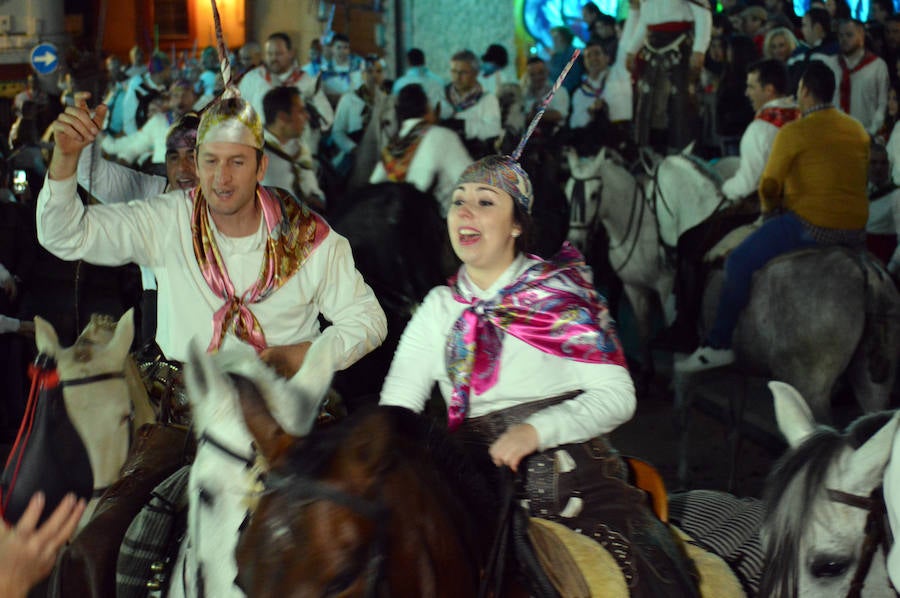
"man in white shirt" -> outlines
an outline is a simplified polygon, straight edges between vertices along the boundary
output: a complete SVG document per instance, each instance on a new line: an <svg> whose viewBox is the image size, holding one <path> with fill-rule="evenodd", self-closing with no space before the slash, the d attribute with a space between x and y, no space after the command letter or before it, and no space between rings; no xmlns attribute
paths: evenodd
<svg viewBox="0 0 900 598"><path fill-rule="evenodd" d="M626 65L634 73L639 57L643 62L640 79L637 86L638 94L635 122L637 143L643 145L653 144L662 150L681 151L693 138L693 116L690 109L689 84L691 73L700 73L711 36L712 16L708 0L642 0L639 21L627 47Z"/></svg>
<svg viewBox="0 0 900 598"><path fill-rule="evenodd" d="M147 72L135 75L129 79L123 99L122 113L123 121L123 130L126 135L133 135L146 123L150 116L150 103L161 96L165 91L171 80L171 61L167 54L156 52L151 58Z"/></svg>
<svg viewBox="0 0 900 598"><path fill-rule="evenodd" d="M352 54L349 39L346 35L338 33L334 35L330 42L331 50L331 58L323 64L321 76L324 91L333 105L336 105L342 95L359 87L362 83L363 62L360 57Z"/></svg>
<svg viewBox="0 0 900 598"><path fill-rule="evenodd" d="M433 116L424 90L416 83L402 88L397 100L397 116L400 123L399 133L382 151L382 157L369 179L371 183L390 181L411 183L421 191L432 194L438 202L443 216L447 213L453 189L459 176L472 161L471 157L457 135L447 128L432 124Z"/></svg>
<svg viewBox="0 0 900 598"><path fill-rule="evenodd" d="M526 67L526 74L523 89L522 109L526 123L531 121L542 102L547 96L552 86L549 76L549 68L544 60L536 56L528 59ZM570 101L569 94L566 88L561 86L554 95L549 104L540 123L545 126L550 126L554 129L559 126L563 126L568 118Z"/></svg>
<svg viewBox="0 0 900 598"><path fill-rule="evenodd" d="M311 152L302 142L301 137L307 122L307 114L298 90L293 87L276 87L269 91L263 98L265 124L264 136L265 140L264 150L269 160L269 164L262 182L263 185L280 188L289 191L296 201L302 201L320 213L324 213L326 206L325 196L320 188L314 172Z"/></svg>
<svg viewBox="0 0 900 598"><path fill-rule="evenodd" d="M191 111L198 97L190 81L182 79L172 83L169 89L167 110L154 114L135 134L121 137L104 136L101 146L103 151L126 163L136 165L149 156L149 169L155 174L164 175L167 150L167 133L170 127L183 115Z"/></svg>
<svg viewBox="0 0 900 598"><path fill-rule="evenodd" d="M497 95L486 93L478 82L479 61L471 50L462 50L452 56L450 65L451 83L445 87L444 95L436 111L440 119L462 120L464 141L475 156L493 154L492 141L501 134L501 112Z"/></svg>
<svg viewBox="0 0 900 598"><path fill-rule="evenodd" d="M167 359L185 360L190 339L199 339L210 352L245 342L313 399L324 396L334 372L347 367L380 344L386 333L385 316L372 292L355 269L349 244L320 218L281 193L259 185L267 168L261 121L250 105L239 97L218 101L203 116L198 133L197 161L200 184L187 198L180 190L143 201L117 205L83 205L77 197L75 175L79 154L97 135L107 109L101 105L91 115L84 100L69 108L52 124L56 147L37 207L38 240L59 258L109 265L133 262L151 267L159 283L159 313L168 325L157 330L157 343ZM320 314L333 324L323 331L318 323Z"/></svg>
<svg viewBox="0 0 900 598"><path fill-rule="evenodd" d="M509 63L508 53L504 46L492 43L481 57L481 66L478 77L478 81L486 93L498 94L504 84L519 82L515 72L515 66Z"/></svg>
<svg viewBox="0 0 900 598"><path fill-rule="evenodd" d="M354 153L363 136L372 116L379 111L381 106L387 97L383 90L384 76L384 67L382 59L376 55L365 56L365 66L362 77L362 85L344 94L339 101L335 114L335 119L332 129L331 140L338 151L332 161L339 172L348 172L352 164Z"/></svg>
<svg viewBox="0 0 900 598"><path fill-rule="evenodd" d="M582 56L586 71L580 86L571 94L571 112L569 118L569 126L573 129L585 127L599 114L604 114L611 123L629 123L633 115L633 96L631 82L627 72L619 71L612 65L615 59L613 46L597 37L591 37L587 43Z"/></svg>
<svg viewBox="0 0 900 598"><path fill-rule="evenodd" d="M291 39L286 33L277 32L270 35L265 43L265 63L247 72L242 78L239 84L240 93L253 107L258 114L263 114L263 98L266 92L278 85L295 87L300 91L301 97L308 111L312 108L316 114L311 117L304 140L309 147L317 147L320 133L329 129L333 121L334 115L333 109L323 91L317 87L318 79L307 74L303 69L296 65ZM311 133L315 127L316 134Z"/></svg>
<svg viewBox="0 0 900 598"><path fill-rule="evenodd" d="M876 135L883 125L888 102L889 76L887 64L880 58L865 48L865 27L861 22L853 20L843 20L838 27L838 40L841 53L829 59L829 64L836 73L836 89L833 103L862 123L869 135Z"/></svg>
<svg viewBox="0 0 900 598"><path fill-rule="evenodd" d="M393 82L392 95L397 96L401 89L407 85L415 83L420 85L426 91L430 106L435 107L443 97L446 81L429 69L426 65L426 59L423 51L417 48L412 48L407 53L407 61L408 67L404 75Z"/></svg>
<svg viewBox="0 0 900 598"><path fill-rule="evenodd" d="M148 199L169 191L181 190L185 195L199 183L195 158L196 137L200 119L195 113L189 113L180 117L165 133L165 177L138 171L105 159L100 154L97 143L92 144L82 151L77 168L77 182L102 204L121 203L136 199ZM152 270L145 266L140 266L143 294L141 300L141 321L139 346L148 346L154 340L157 327L157 282Z"/></svg>
<svg viewBox="0 0 900 598"><path fill-rule="evenodd" d="M746 94L756 112L755 118L747 127L740 141L740 165L736 173L722 184L722 193L729 205L696 226L684 232L679 238L677 247L676 280L674 287L677 317L670 327L660 333L654 344L659 348L688 353L697 348L697 327L705 279L702 262L705 254L729 232L756 219L760 210L757 190L775 139L782 126L799 118L801 113L789 93L790 77L783 63L773 58L755 63L748 68Z"/></svg>

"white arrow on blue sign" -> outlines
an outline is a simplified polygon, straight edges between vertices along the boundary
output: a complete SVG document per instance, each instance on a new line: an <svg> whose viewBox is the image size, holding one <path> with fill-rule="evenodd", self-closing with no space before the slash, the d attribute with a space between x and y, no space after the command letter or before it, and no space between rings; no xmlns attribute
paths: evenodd
<svg viewBox="0 0 900 598"><path fill-rule="evenodd" d="M44 75L52 73L58 66L58 50L53 44L47 43L42 43L33 48L30 57L31 65L37 73Z"/></svg>

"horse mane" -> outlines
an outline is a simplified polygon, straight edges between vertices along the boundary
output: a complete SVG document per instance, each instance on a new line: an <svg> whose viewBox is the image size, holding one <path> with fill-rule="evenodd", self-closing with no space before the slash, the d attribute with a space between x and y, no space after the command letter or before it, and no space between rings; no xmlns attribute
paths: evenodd
<svg viewBox="0 0 900 598"><path fill-rule="evenodd" d="M683 158L693 169L713 183L718 191L723 183L721 175L714 169L710 163L697 156L690 154L677 154L676 156Z"/></svg>
<svg viewBox="0 0 900 598"><path fill-rule="evenodd" d="M862 416L856 420L842 433L829 426L820 426L799 446L787 452L778 460L767 478L763 499L766 506L766 514L763 524L763 534L767 560L760 588L760 596L796 596L800 564L800 546L803 535L814 515L811 507L824 489L827 474L836 457L845 448L857 449L887 423L894 414L887 412L879 412Z"/></svg>

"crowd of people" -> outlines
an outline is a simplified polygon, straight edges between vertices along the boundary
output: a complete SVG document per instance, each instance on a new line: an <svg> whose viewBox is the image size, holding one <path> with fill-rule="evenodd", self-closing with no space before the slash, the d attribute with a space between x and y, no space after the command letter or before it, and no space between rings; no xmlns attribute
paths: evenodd
<svg viewBox="0 0 900 598"><path fill-rule="evenodd" d="M662 343L690 355L677 366L687 372L729 364L732 330L749 296L751 275L769 260L792 249L826 244L865 245L867 227L882 238L877 253L894 273L900 269L895 220L900 213L900 129L896 129L900 80L900 20L890 0L873 2L869 23L853 20L843 0L816 1L800 19L785 0L723 0L717 13L706 0L632 0L628 19L622 24L587 2L582 13L588 37L579 41L566 25L552 30L553 47L528 57L520 75L506 48L493 43L481 54L460 46L446 65L428 66L422 49L409 49L404 73L390 81L382 57L354 55L351 40L340 33L310 43L310 61L300 65L293 37L280 31L239 48L233 57L234 81L224 81L216 49L205 48L198 59L132 50L127 68L113 55L105 60L107 86L101 97L90 97L71 76L56 100L32 78L14 101L16 120L9 134L0 221L11 232L0 236L0 333L26 332L40 302L29 301L38 260L141 267L140 288L126 299L142 306L141 340L170 361L184 360L190 338L200 338L211 352L236 343L250 344L275 369L312 393L324 394L334 372L348 367L384 341L386 316L355 266L348 242L328 225L329 216L352 199L352 183L407 182L432 194L446 220L449 242L462 265L456 277L429 295L406 329L380 401L421 410L435 382L446 400L451 429L492 416L504 426L483 441L495 463L517 469L522 460L556 447L592 442L633 415L636 395L612 321L577 253L540 258L528 253L535 192L519 156L497 156L524 136L532 143L571 145L582 155L609 146L625 160L647 145L663 155L680 151L691 142L704 158L738 156L741 166L721 187L726 211L682 236L678 246L677 320ZM716 323L705 339L697 337L696 312L701 254L728 230L758 220L757 228L730 256ZM632 574L645 570L641 550L664 550L675 564L643 575L645 595L674 579L692 596L691 580L679 578L678 553L670 539L650 548L624 532L650 525L640 508L604 532L635 548ZM565 324L564 337L585 348L577 359L517 307L530 301ZM7 359L6 426L16 421L22 360ZM629 501L615 453L604 448L606 491L620 504ZM564 522L580 529L613 517L607 508L587 500L584 515ZM889 168L870 169L870 158L887 156ZM584 46L581 56L570 64L575 46ZM554 81L572 67L554 94Z"/></svg>

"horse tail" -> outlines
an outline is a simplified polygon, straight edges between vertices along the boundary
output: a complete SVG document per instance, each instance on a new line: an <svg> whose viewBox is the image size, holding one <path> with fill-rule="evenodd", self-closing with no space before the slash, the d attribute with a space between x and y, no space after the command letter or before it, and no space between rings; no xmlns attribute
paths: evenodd
<svg viewBox="0 0 900 598"><path fill-rule="evenodd" d="M860 349L865 358L869 375L872 383L883 384L889 380L897 357L897 349L900 345L900 326L895 325L900 315L900 296L889 274L880 263L867 253L862 253L859 259L859 264L863 277L866 315L864 329Z"/></svg>

